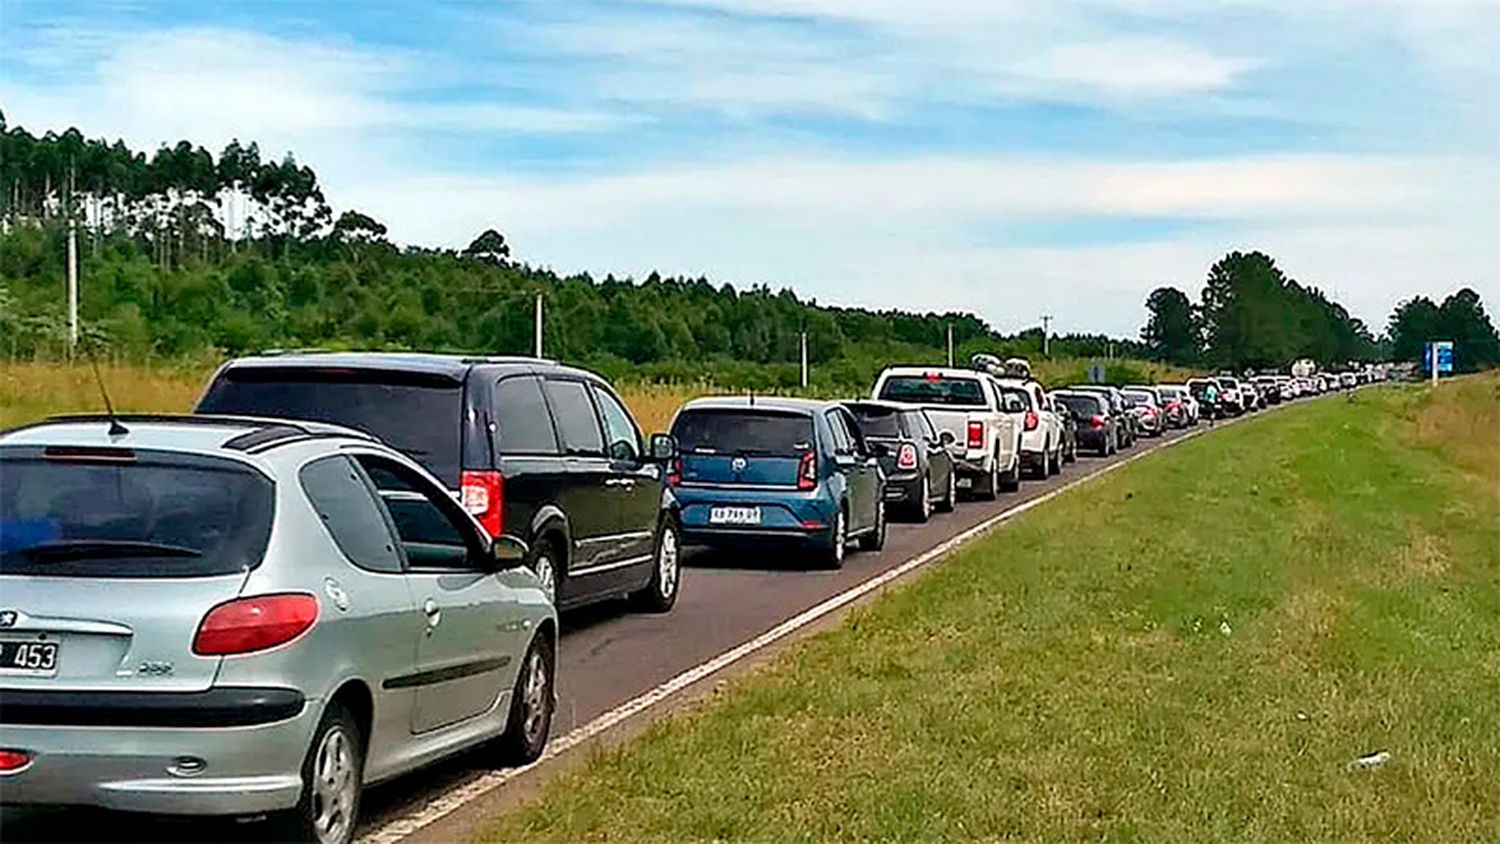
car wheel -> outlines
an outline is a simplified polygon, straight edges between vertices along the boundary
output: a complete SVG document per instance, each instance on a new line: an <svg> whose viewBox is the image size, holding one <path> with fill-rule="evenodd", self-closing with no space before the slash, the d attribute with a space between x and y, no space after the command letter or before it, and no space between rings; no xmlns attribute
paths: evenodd
<svg viewBox="0 0 1500 844"><path fill-rule="evenodd" d="M976 480L975 489L976 497L982 500L991 501L996 499L1002 482L999 466L998 458L992 458L990 469L983 483Z"/></svg>
<svg viewBox="0 0 1500 844"><path fill-rule="evenodd" d="M955 509L957 500L956 473L950 466L944 499L938 505L937 509L943 512L951 512Z"/></svg>
<svg viewBox="0 0 1500 844"><path fill-rule="evenodd" d="M1011 469L1007 472L999 480L1000 488L1007 492L1014 492L1019 490L1022 470L1018 449Z"/></svg>
<svg viewBox="0 0 1500 844"><path fill-rule="evenodd" d="M920 487L918 501L913 513L917 522L922 523L929 521L933 510L930 494L930 478L924 474Z"/></svg>
<svg viewBox="0 0 1500 844"><path fill-rule="evenodd" d="M291 840L321 844L348 844L353 841L362 791L364 738L352 715L339 702L330 702L314 734L302 767L303 792L298 804L284 819L286 829L278 836Z"/></svg>
<svg viewBox="0 0 1500 844"><path fill-rule="evenodd" d="M669 611L675 603L679 592L681 576L681 546L679 533L674 518L664 515L654 554L652 576L646 587L634 596L636 605L644 611L661 613Z"/></svg>
<svg viewBox="0 0 1500 844"><path fill-rule="evenodd" d="M845 507L841 504L835 513L834 520L829 536L829 545L823 551L824 562L831 568L837 569L842 568L845 558L847 542L847 525Z"/></svg>
<svg viewBox="0 0 1500 844"><path fill-rule="evenodd" d="M553 545L553 541L549 539L542 539L530 564L531 569L538 579L542 588L553 602L556 603L558 575L557 561L558 557Z"/></svg>
<svg viewBox="0 0 1500 844"><path fill-rule="evenodd" d="M1065 452L1064 457L1064 462L1069 463L1074 463L1077 459L1077 444L1075 439Z"/></svg>
<svg viewBox="0 0 1500 844"><path fill-rule="evenodd" d="M524 658L513 689L506 730L496 742L497 755L502 763L508 765L520 765L532 762L541 756L548 738L556 703L553 681L555 676L552 647L545 636L538 635L532 642Z"/></svg>
<svg viewBox="0 0 1500 844"><path fill-rule="evenodd" d="M875 526L872 530L860 536L859 541L859 547L865 551L878 551L882 549L885 543L887 527L885 508L878 503L875 509Z"/></svg>

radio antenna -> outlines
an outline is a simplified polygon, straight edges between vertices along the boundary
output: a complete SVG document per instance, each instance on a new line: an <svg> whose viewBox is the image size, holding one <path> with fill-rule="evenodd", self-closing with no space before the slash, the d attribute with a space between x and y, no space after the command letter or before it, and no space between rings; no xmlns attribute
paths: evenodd
<svg viewBox="0 0 1500 844"><path fill-rule="evenodd" d="M117 437L126 435L130 432L119 420L115 413L97 362L90 348L87 352L92 369L95 376L96 382L107 412L110 424L108 431L109 437Z"/></svg>

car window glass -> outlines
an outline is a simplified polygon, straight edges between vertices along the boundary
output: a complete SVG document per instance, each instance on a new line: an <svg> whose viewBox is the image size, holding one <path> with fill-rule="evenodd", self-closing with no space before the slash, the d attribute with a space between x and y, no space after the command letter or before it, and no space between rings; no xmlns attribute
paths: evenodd
<svg viewBox="0 0 1500 844"><path fill-rule="evenodd" d="M836 417L844 427L845 434L851 445L852 452L861 455L866 454L867 450L857 424L849 413L843 410L835 410Z"/></svg>
<svg viewBox="0 0 1500 844"><path fill-rule="evenodd" d="M838 413L831 411L826 414L826 420L831 431L835 454L852 454L852 443Z"/></svg>
<svg viewBox="0 0 1500 844"><path fill-rule="evenodd" d="M917 415L920 416L921 428L925 433L928 438L935 441L940 439L940 435L932 423L930 418L925 412L921 412Z"/></svg>
<svg viewBox="0 0 1500 844"><path fill-rule="evenodd" d="M360 455L356 460L366 470L390 516L410 566L415 569L473 569L472 533L458 504L449 493L425 481L405 466L373 455Z"/></svg>
<svg viewBox="0 0 1500 844"><path fill-rule="evenodd" d="M527 376L507 377L497 383L494 393L494 408L498 449L505 454L552 455L560 453L552 418L543 396L539 378Z"/></svg>
<svg viewBox="0 0 1500 844"><path fill-rule="evenodd" d="M1000 400L999 405L1002 411L1008 413L1023 412L1031 408L1027 393L1019 389L1003 388L999 391Z"/></svg>
<svg viewBox="0 0 1500 844"><path fill-rule="evenodd" d="M386 573L399 573L403 568L390 525L370 485L355 464L343 455L315 460L300 469L299 479L304 492L335 543L349 561L363 569Z"/></svg>
<svg viewBox="0 0 1500 844"><path fill-rule="evenodd" d="M606 452L613 461L635 462L640 459L641 451L639 434L631 417L628 412L612 394L593 386L592 391L597 401L603 421L607 445Z"/></svg>
<svg viewBox="0 0 1500 844"><path fill-rule="evenodd" d="M545 390L556 423L559 436L565 453L573 455L599 456L604 453L603 435L593 404L589 399L585 385L581 382L549 379L545 383Z"/></svg>

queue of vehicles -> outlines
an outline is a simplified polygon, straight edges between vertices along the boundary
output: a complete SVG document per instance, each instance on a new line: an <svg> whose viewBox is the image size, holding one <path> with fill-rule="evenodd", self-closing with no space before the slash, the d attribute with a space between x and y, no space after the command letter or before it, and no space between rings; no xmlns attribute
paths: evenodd
<svg viewBox="0 0 1500 844"><path fill-rule="evenodd" d="M87 806L167 814L272 817L280 837L337 844L352 840L363 788L478 746L500 763L526 763L542 754L554 715L558 611L622 597L640 612L666 613L677 603L684 546L800 549L816 566L840 567L849 548L881 549L890 517L922 522L970 497L984 501L1060 471L1082 451L1107 456L1140 440L1344 382L1324 376L1196 379L1176 385L1081 385L1047 391L1022 360L976 356L969 367L892 366L880 373L867 400L829 401L753 396L696 399L680 408L668 432L645 436L611 385L593 373L539 359L319 352L266 355L232 361L216 372L192 416L73 416L0 432L0 802Z"/></svg>

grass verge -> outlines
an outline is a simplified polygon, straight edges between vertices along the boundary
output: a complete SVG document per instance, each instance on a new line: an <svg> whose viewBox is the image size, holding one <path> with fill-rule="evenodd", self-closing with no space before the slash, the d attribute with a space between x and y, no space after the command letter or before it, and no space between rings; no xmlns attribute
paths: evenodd
<svg viewBox="0 0 1500 844"><path fill-rule="evenodd" d="M1253 841L1500 840L1500 659L1495 630L1500 602L1500 377L1456 379L1438 389L1382 388L1300 405L1183 444L1052 501L853 615L841 626L789 650L709 705L652 727L644 736L550 782L538 799L479 830L480 841ZM1353 760L1384 751L1389 761L1367 769Z"/></svg>

